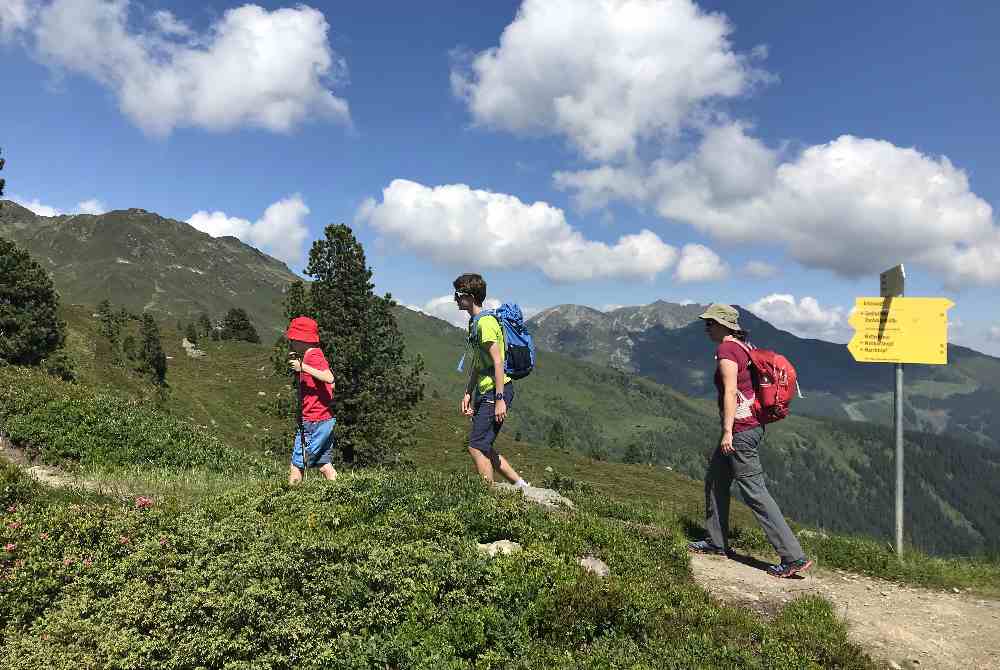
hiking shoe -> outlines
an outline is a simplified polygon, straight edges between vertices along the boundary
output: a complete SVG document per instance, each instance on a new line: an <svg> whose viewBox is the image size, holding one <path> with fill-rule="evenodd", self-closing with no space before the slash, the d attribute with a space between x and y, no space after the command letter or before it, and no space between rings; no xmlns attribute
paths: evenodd
<svg viewBox="0 0 1000 670"><path fill-rule="evenodd" d="M713 544L706 540L699 540L699 541L688 543L688 550L695 553L715 555L728 556L730 552Z"/></svg>
<svg viewBox="0 0 1000 670"><path fill-rule="evenodd" d="M784 562L768 567L767 572L772 576L780 578L789 578L805 571L812 567L814 561L803 558L789 562Z"/></svg>

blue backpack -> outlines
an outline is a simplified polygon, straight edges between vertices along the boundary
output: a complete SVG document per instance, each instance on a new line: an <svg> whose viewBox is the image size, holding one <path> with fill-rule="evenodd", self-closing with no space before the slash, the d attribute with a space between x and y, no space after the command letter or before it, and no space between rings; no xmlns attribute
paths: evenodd
<svg viewBox="0 0 1000 670"><path fill-rule="evenodd" d="M528 376L534 369L536 358L536 351L533 339L526 326L521 309L517 304L505 303L495 310L483 310L473 319L470 340L474 345L478 326L478 320L485 316L493 316L498 320L503 332L505 351L505 374L512 379L520 379Z"/></svg>

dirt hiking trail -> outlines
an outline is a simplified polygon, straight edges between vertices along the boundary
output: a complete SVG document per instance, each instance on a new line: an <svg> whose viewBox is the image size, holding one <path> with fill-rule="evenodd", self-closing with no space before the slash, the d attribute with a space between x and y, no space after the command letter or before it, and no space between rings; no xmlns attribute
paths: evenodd
<svg viewBox="0 0 1000 670"><path fill-rule="evenodd" d="M129 493L110 486L104 482L79 477L60 468L34 463L30 457L21 449L13 446L4 436L0 434L0 458L19 466L29 475L40 483L53 488L67 488L80 489L100 493L124 500L129 497Z"/></svg>
<svg viewBox="0 0 1000 670"><path fill-rule="evenodd" d="M1000 602L969 595L912 587L846 572L812 569L802 579L777 579L765 573L766 564L743 555L731 560L720 556L691 555L691 564L696 582L720 600L748 608L770 617L788 601L806 594L820 595L832 603L837 613L846 621L851 639L873 656L888 663L890 668L929 668L973 670L1000 670Z"/></svg>

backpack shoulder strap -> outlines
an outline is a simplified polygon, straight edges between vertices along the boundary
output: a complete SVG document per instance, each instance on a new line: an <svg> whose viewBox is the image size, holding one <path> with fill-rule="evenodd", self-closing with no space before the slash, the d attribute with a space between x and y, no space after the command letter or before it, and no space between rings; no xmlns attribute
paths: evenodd
<svg viewBox="0 0 1000 670"><path fill-rule="evenodd" d="M475 343L478 331L479 331L479 323L482 318L488 316L494 317L500 324L500 321L495 312L495 310L482 310L479 314L470 319L471 325L469 336L469 341ZM501 326L502 331L502 323Z"/></svg>
<svg viewBox="0 0 1000 670"><path fill-rule="evenodd" d="M739 345L747 354L752 363L751 351L755 348L750 344L744 342L735 338L732 341Z"/></svg>
<svg viewBox="0 0 1000 670"><path fill-rule="evenodd" d="M756 368L751 351L755 348L753 345L734 338L733 341L739 345L746 353L748 358L747 368L753 376L755 373Z"/></svg>

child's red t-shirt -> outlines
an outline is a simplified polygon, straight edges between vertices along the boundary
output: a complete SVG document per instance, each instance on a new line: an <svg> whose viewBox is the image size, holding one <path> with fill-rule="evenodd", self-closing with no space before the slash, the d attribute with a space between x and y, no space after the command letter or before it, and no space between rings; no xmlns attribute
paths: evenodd
<svg viewBox="0 0 1000 670"><path fill-rule="evenodd" d="M333 384L322 382L306 372L300 372L300 385L302 397L302 416L304 420L314 422L327 420L333 417L332 406L334 391ZM321 349L317 348L309 348L303 358L303 363L321 371L329 370L330 367Z"/></svg>

